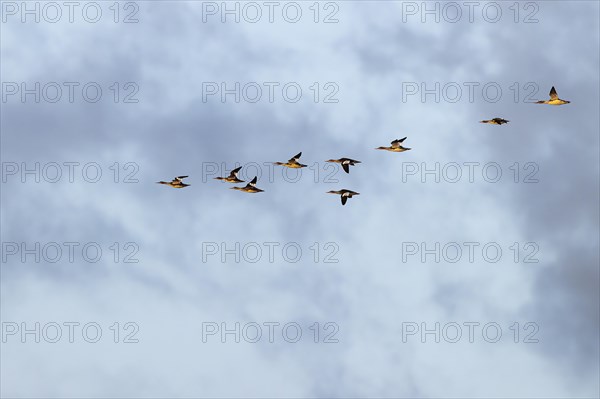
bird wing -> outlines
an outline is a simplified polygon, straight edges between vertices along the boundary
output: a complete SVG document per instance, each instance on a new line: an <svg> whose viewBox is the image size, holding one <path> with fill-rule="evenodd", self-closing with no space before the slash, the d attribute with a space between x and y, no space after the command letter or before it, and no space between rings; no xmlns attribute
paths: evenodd
<svg viewBox="0 0 600 399"><path fill-rule="evenodd" d="M348 173L349 173L349 164L347 163L342 163L342 167L345 172Z"/></svg>
<svg viewBox="0 0 600 399"><path fill-rule="evenodd" d="M237 168L232 170L230 173L230 177L237 178L237 173L241 170L242 166L241 166Z"/></svg>
<svg viewBox="0 0 600 399"><path fill-rule="evenodd" d="M293 163L298 162L298 161L300 158L302 154L302 152L299 153L295 156L288 160L290 161L287 162Z"/></svg>
<svg viewBox="0 0 600 399"><path fill-rule="evenodd" d="M403 137L405 138L395 140L391 142L392 147L395 148L401 147L400 146L400 144L408 137Z"/></svg>
<svg viewBox="0 0 600 399"><path fill-rule="evenodd" d="M256 175L254 179L251 179L253 180L249 183L248 184L249 186L256 187L257 180L257 176Z"/></svg>
<svg viewBox="0 0 600 399"><path fill-rule="evenodd" d="M345 205L347 201L347 197L343 195L341 197L341 201L342 205Z"/></svg>
<svg viewBox="0 0 600 399"><path fill-rule="evenodd" d="M550 91L549 95L551 100L554 100L558 99L558 96L554 86L553 86Z"/></svg>

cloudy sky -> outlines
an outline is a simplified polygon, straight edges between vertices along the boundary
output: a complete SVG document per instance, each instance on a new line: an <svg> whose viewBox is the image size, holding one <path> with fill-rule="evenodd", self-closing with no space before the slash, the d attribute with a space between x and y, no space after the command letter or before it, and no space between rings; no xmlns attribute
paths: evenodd
<svg viewBox="0 0 600 399"><path fill-rule="evenodd" d="M79 2L71 9L63 3L1 2L1 215L2 221L0 394L6 397L599 397L599 389L599 32L600 6L594 1L477 2L473 3L372 1L296 2ZM214 180L240 164L246 182L258 174L259 195L229 190L233 185ZM363 161L347 174L324 160L346 156ZM305 170L283 170L270 162L285 161L301 150ZM396 153L373 150L405 135L408 152ZM558 107L532 103L547 98L552 85L569 104ZM154 182L188 174L189 187L177 190ZM342 206L338 197L325 192L347 188L361 193ZM511 121L501 126L477 123L495 116Z"/></svg>

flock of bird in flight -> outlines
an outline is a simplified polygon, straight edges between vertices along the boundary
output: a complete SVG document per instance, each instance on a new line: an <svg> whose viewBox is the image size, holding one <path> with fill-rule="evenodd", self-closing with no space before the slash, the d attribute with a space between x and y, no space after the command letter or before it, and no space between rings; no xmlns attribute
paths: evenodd
<svg viewBox="0 0 600 399"><path fill-rule="evenodd" d="M412 149L402 146L407 137L391 141L391 146L387 147L381 146L374 149L378 150L384 150L392 152L402 152ZM550 99L537 101L536 104L562 105L570 103L570 101L560 99L554 87L552 87L549 94ZM273 164L295 169L307 167L308 166L299 162L302 152L300 152L286 162L274 162ZM247 185L242 187L236 186L230 188L232 189L248 193L257 193L265 191L256 187L257 179L256 175ZM337 159L331 159L325 162L340 163L344 171L349 174L349 167L362 162L349 158L344 157ZM227 177L215 177L214 179L229 183L243 183L244 181L239 179L237 174L242 169L241 165L240 167L233 169ZM342 205L346 205L347 199L361 193L346 189L336 191L332 190L326 193L340 195ZM156 183L168 185L174 188L184 188L190 185L183 182L183 179L190 176L177 176L171 182L160 181ZM479 121L482 123L500 125L508 123L510 121L497 117L492 119Z"/></svg>

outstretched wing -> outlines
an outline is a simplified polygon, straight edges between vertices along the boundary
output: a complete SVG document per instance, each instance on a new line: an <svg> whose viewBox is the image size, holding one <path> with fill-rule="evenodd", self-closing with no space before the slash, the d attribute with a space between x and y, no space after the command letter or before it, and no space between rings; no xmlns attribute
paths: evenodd
<svg viewBox="0 0 600 399"><path fill-rule="evenodd" d="M347 198L349 198L343 195L341 197L341 201L342 205L345 205L347 201Z"/></svg>
<svg viewBox="0 0 600 399"><path fill-rule="evenodd" d="M408 137L403 137L405 138L395 140L391 142L391 144L393 148L397 148L401 146L400 144Z"/></svg>
<svg viewBox="0 0 600 399"><path fill-rule="evenodd" d="M302 152L299 153L295 156L288 160L290 161L287 161L291 163L298 162L302 154Z"/></svg>
<svg viewBox="0 0 600 399"><path fill-rule="evenodd" d="M257 180L257 176L256 175L254 179L251 179L253 180L249 183L248 184L249 186L256 187Z"/></svg>
<svg viewBox="0 0 600 399"><path fill-rule="evenodd" d="M348 173L349 173L349 164L347 163L342 163L342 167L345 172Z"/></svg>
<svg viewBox="0 0 600 399"><path fill-rule="evenodd" d="M554 86L553 86L550 91L549 95L551 100L554 100L558 99L558 96Z"/></svg>
<svg viewBox="0 0 600 399"><path fill-rule="evenodd" d="M237 168L232 170L230 173L230 177L235 178L237 178L237 173L241 170L242 166L241 166Z"/></svg>

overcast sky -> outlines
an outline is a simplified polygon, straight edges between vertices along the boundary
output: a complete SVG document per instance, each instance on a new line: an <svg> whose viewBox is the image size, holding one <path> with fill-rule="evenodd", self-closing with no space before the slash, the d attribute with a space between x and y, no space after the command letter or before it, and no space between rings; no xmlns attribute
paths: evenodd
<svg viewBox="0 0 600 399"><path fill-rule="evenodd" d="M244 3L151 1L79 3L72 9L62 3L27 2L1 2L1 98L2 221L0 394L8 397L599 397L599 346L599 4L592 1L478 2L472 6L459 3L368 1ZM259 194L237 192L212 177L227 175L237 165L243 166L240 176L245 182L258 175ZM361 160L348 173L323 161L341 156ZM301 151L305 170L284 170L271 162L284 162ZM399 153L373 150L405 136L410 151ZM557 106L532 103L547 98L552 85L569 104ZM344 188L360 192L342 207L339 196L325 192ZM188 174L184 190L154 184ZM501 126L478 123L496 116L511 121ZM240 334L221 335L222 326L234 331L239 322ZM258 324L263 335L252 343ZM93 342L97 326L103 334ZM69 341L69 322L75 333Z"/></svg>

